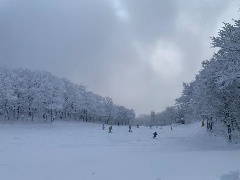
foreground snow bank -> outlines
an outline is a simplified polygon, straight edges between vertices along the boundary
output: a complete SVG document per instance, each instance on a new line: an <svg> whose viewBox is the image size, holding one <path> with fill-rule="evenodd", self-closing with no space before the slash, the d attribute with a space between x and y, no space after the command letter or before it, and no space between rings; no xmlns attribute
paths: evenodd
<svg viewBox="0 0 240 180"><path fill-rule="evenodd" d="M229 144L222 137L209 136L204 128L198 123L174 127L173 130L168 126L160 128L139 127L141 128L132 127L133 132L129 134L127 126L113 126L113 133L108 133L107 129L102 131L102 124L78 123L67 123L60 122L51 124L13 125L0 125L0 179L7 180L69 180L156 180L229 180L227 176L221 175L227 172L240 169L240 149L238 144ZM152 133L156 131L159 135L156 140L152 138Z"/></svg>

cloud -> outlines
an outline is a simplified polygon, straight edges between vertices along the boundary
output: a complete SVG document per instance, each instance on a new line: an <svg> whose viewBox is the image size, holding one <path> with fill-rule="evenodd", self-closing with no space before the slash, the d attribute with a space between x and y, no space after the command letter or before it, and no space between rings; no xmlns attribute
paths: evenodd
<svg viewBox="0 0 240 180"><path fill-rule="evenodd" d="M60 77L65 77L77 83L83 83L93 92L112 97L116 103L135 109L137 113L147 113L153 110L160 111L169 105L173 105L175 99L180 95L182 88L182 81L189 81L193 79L200 66L200 62L211 56L213 52L210 48L210 36L216 35L220 23L226 16L232 18L231 13L236 4L226 0L206 0L202 1L194 0L190 1L186 0L180 1L174 0L154 1L144 0L140 1L136 0L60 0L13 0L9 1L0 1L0 65L7 65L11 67L23 67L48 71Z"/></svg>

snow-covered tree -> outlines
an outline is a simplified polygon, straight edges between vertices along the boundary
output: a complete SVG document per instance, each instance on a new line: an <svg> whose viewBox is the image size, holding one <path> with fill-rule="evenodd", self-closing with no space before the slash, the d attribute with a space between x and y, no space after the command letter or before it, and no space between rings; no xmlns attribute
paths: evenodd
<svg viewBox="0 0 240 180"><path fill-rule="evenodd" d="M126 108L123 106L114 105L112 99L107 97L102 97L87 90L84 86L75 84L65 79L58 78L47 72L33 71L25 69L12 69L0 66L0 116L7 121L15 121L19 120L24 121L34 121L34 119L42 120L46 122L52 122L56 119L72 120L79 121L79 120L95 122L113 123L120 120L123 124L129 124L130 119L135 117L134 111Z"/></svg>
<svg viewBox="0 0 240 180"><path fill-rule="evenodd" d="M240 132L240 114L238 109L240 105L240 38L240 20L234 21L234 25L225 22L223 29L219 31L218 36L212 38L212 46L219 49L209 61L204 61L202 64L202 69L196 77L194 81L187 86L185 86L181 97L176 100L179 110L188 109L187 113L183 111L185 118L191 119L185 115L190 113L194 120L206 120L207 124L207 129L210 131L217 131L219 128L225 132L230 141L232 140L232 135Z"/></svg>

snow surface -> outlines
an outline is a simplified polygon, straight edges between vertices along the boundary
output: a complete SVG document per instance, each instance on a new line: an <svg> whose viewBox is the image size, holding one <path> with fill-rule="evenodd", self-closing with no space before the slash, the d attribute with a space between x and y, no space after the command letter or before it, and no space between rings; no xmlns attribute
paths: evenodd
<svg viewBox="0 0 240 180"><path fill-rule="evenodd" d="M211 136L207 133L205 128L201 128L201 124L197 123L172 127L172 131L169 126L161 128L139 127L141 128L132 127L133 132L130 133L127 126L113 126L113 133L108 133L108 125L104 131L101 124L62 122L56 122L52 124L16 124L12 125L0 124L0 180L239 180L240 160L240 144L230 144L224 139L220 137ZM156 139L152 139L152 133L157 131L159 135Z"/></svg>

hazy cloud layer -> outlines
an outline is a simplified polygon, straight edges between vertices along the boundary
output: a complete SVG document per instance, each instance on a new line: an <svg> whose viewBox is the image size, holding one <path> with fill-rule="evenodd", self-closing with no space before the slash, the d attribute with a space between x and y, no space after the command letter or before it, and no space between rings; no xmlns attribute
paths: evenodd
<svg viewBox="0 0 240 180"><path fill-rule="evenodd" d="M174 104L174 99L180 95L182 88L182 82L192 80L200 67L200 62L210 57L214 51L210 47L210 37L216 34L221 25L221 21L229 21L233 18L239 18L238 4L236 0L229 1L223 0L180 0L165 0L161 1L151 0L45 0L0 0L0 65L6 65L12 67L21 67L48 71L60 77L65 77L77 83L83 83L92 91L112 98L115 102L136 110L137 113L147 113L151 110L162 111L166 106Z"/></svg>

